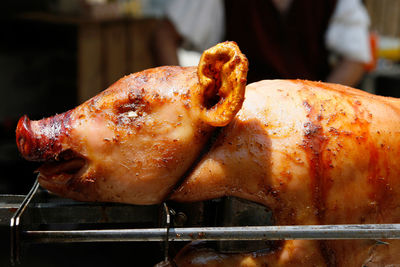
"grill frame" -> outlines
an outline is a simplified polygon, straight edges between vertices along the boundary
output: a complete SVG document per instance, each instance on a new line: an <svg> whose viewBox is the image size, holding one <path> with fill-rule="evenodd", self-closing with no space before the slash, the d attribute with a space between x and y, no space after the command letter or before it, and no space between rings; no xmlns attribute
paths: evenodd
<svg viewBox="0 0 400 267"><path fill-rule="evenodd" d="M358 239L369 239L376 240L378 243L387 244L380 239L400 239L400 224L357 224L323 225L279 226L246 226L212 227L172 227L171 218L171 211L165 202L161 205L162 221L161 223L162 227L144 228L138 228L82 230L35 230L23 229L21 222L23 221L25 213L35 196L38 192L40 187L37 178L29 193L27 194L10 220L11 249L10 254L11 265L20 264L22 244L55 243L113 242L164 242L164 253L166 261L168 257L168 242L191 241L199 240L206 241L258 241L281 240L293 240L297 239L310 240L335 240ZM123 210L133 206L121 204ZM104 203L91 204L93 207L105 205ZM121 205L105 204L118 209Z"/></svg>

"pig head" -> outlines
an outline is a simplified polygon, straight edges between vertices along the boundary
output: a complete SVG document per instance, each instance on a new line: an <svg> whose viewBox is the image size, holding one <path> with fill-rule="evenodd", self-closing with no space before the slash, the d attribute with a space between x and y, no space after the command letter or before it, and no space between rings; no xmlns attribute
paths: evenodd
<svg viewBox="0 0 400 267"><path fill-rule="evenodd" d="M98 95L70 111L37 121L32 121L26 116L21 117L16 130L16 140L20 153L28 160L46 162L38 170L40 184L49 190L62 196L83 201L96 201L119 202L138 204L154 204L162 201L197 159L215 127L227 125L234 117L243 104L248 62L234 42L225 42L211 48L203 53L198 67L162 67L151 69L124 77Z"/></svg>

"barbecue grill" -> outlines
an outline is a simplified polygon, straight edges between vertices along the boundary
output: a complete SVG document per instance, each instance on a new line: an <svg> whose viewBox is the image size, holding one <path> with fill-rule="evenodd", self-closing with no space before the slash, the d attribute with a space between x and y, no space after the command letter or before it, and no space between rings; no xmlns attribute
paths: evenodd
<svg viewBox="0 0 400 267"><path fill-rule="evenodd" d="M219 251L226 252L253 251L267 247L268 242L275 240L294 239L316 239L320 240L337 239L373 239L378 242L385 243L379 239L400 239L400 224L327 225L277 226L272 225L271 214L265 207L245 201L233 198L214 200L198 203L180 204L164 202L160 205L143 206L109 203L92 203L80 202L62 198L52 195L41 187L36 181L27 196L4 195L0 208L0 221L3 225L9 220L11 248L10 260L13 265L20 263L23 256L23 250L39 244L105 242L158 242L164 258L168 258L171 244L197 240L212 241ZM253 222L248 220L243 222L246 217L253 218ZM12 216L7 215L12 211Z"/></svg>

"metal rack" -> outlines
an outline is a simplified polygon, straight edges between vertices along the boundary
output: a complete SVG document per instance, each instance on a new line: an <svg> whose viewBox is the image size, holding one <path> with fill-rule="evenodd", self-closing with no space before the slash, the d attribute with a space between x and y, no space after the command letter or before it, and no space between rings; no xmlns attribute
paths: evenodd
<svg viewBox="0 0 400 267"><path fill-rule="evenodd" d="M43 213L44 207L49 208L45 223L61 222L51 216L52 208L77 211L84 206L89 205L90 209L84 208L83 215L75 223L88 223L108 220L114 222L118 219L120 223L134 222L137 217L135 213L146 208L148 218L141 217L141 221L152 220L159 215L160 206L140 206L119 204L89 203L82 203L69 200L57 200L60 198L46 199L39 205L33 205L32 200L39 195L40 187L36 180L32 188L10 220L11 242L11 263L15 264L20 262L22 244L53 243L106 242L164 241L165 257L168 258L168 243L175 241L190 241L197 240L214 241L273 240L296 239L318 240L341 239L400 239L400 224L327 225L276 226L251 226L229 227L171 227L171 211L166 203L161 204L162 222L161 227L145 228L140 228L72 230L24 229L22 223L29 209L36 209ZM109 209L108 218L104 218L104 208ZM89 209L94 214L88 214ZM113 216L112 212L118 215Z"/></svg>

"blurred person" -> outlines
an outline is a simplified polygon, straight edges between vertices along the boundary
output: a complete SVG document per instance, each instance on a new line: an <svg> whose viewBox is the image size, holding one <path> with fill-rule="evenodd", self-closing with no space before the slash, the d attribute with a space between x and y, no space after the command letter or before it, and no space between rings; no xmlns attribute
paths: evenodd
<svg viewBox="0 0 400 267"><path fill-rule="evenodd" d="M225 24L224 7L223 0L166 0L165 19L160 22L155 32L153 43L153 52L155 56L155 63L160 66L163 65L183 65L179 60L178 54L179 48L183 48L187 51L196 51L198 60L202 52L220 42L224 39Z"/></svg>
<svg viewBox="0 0 400 267"><path fill-rule="evenodd" d="M257 0L249 1L231 0L226 6L226 38L236 40L248 58L250 63L249 80L254 81L269 78L297 78L313 80L320 80L354 86L358 83L363 74L363 63L370 61L370 53L368 33L369 20L368 15L360 0L275 0L267 1ZM329 61L331 55L335 55L338 59L332 67ZM250 14L246 19L240 20L240 14Z"/></svg>
<svg viewBox="0 0 400 267"><path fill-rule="evenodd" d="M240 0L205 0L201 1L193 0L171 0L167 2L166 19L161 23L156 32L153 47L157 65L179 65L179 60L176 49L180 47L200 52L224 40L231 40L237 42L242 51L248 58L250 63L248 77L248 82L254 82L260 80L277 78L319 80L353 86L357 86L364 73L364 64L370 61L371 57L369 42L369 16L361 0L252 0L248 1Z"/></svg>

